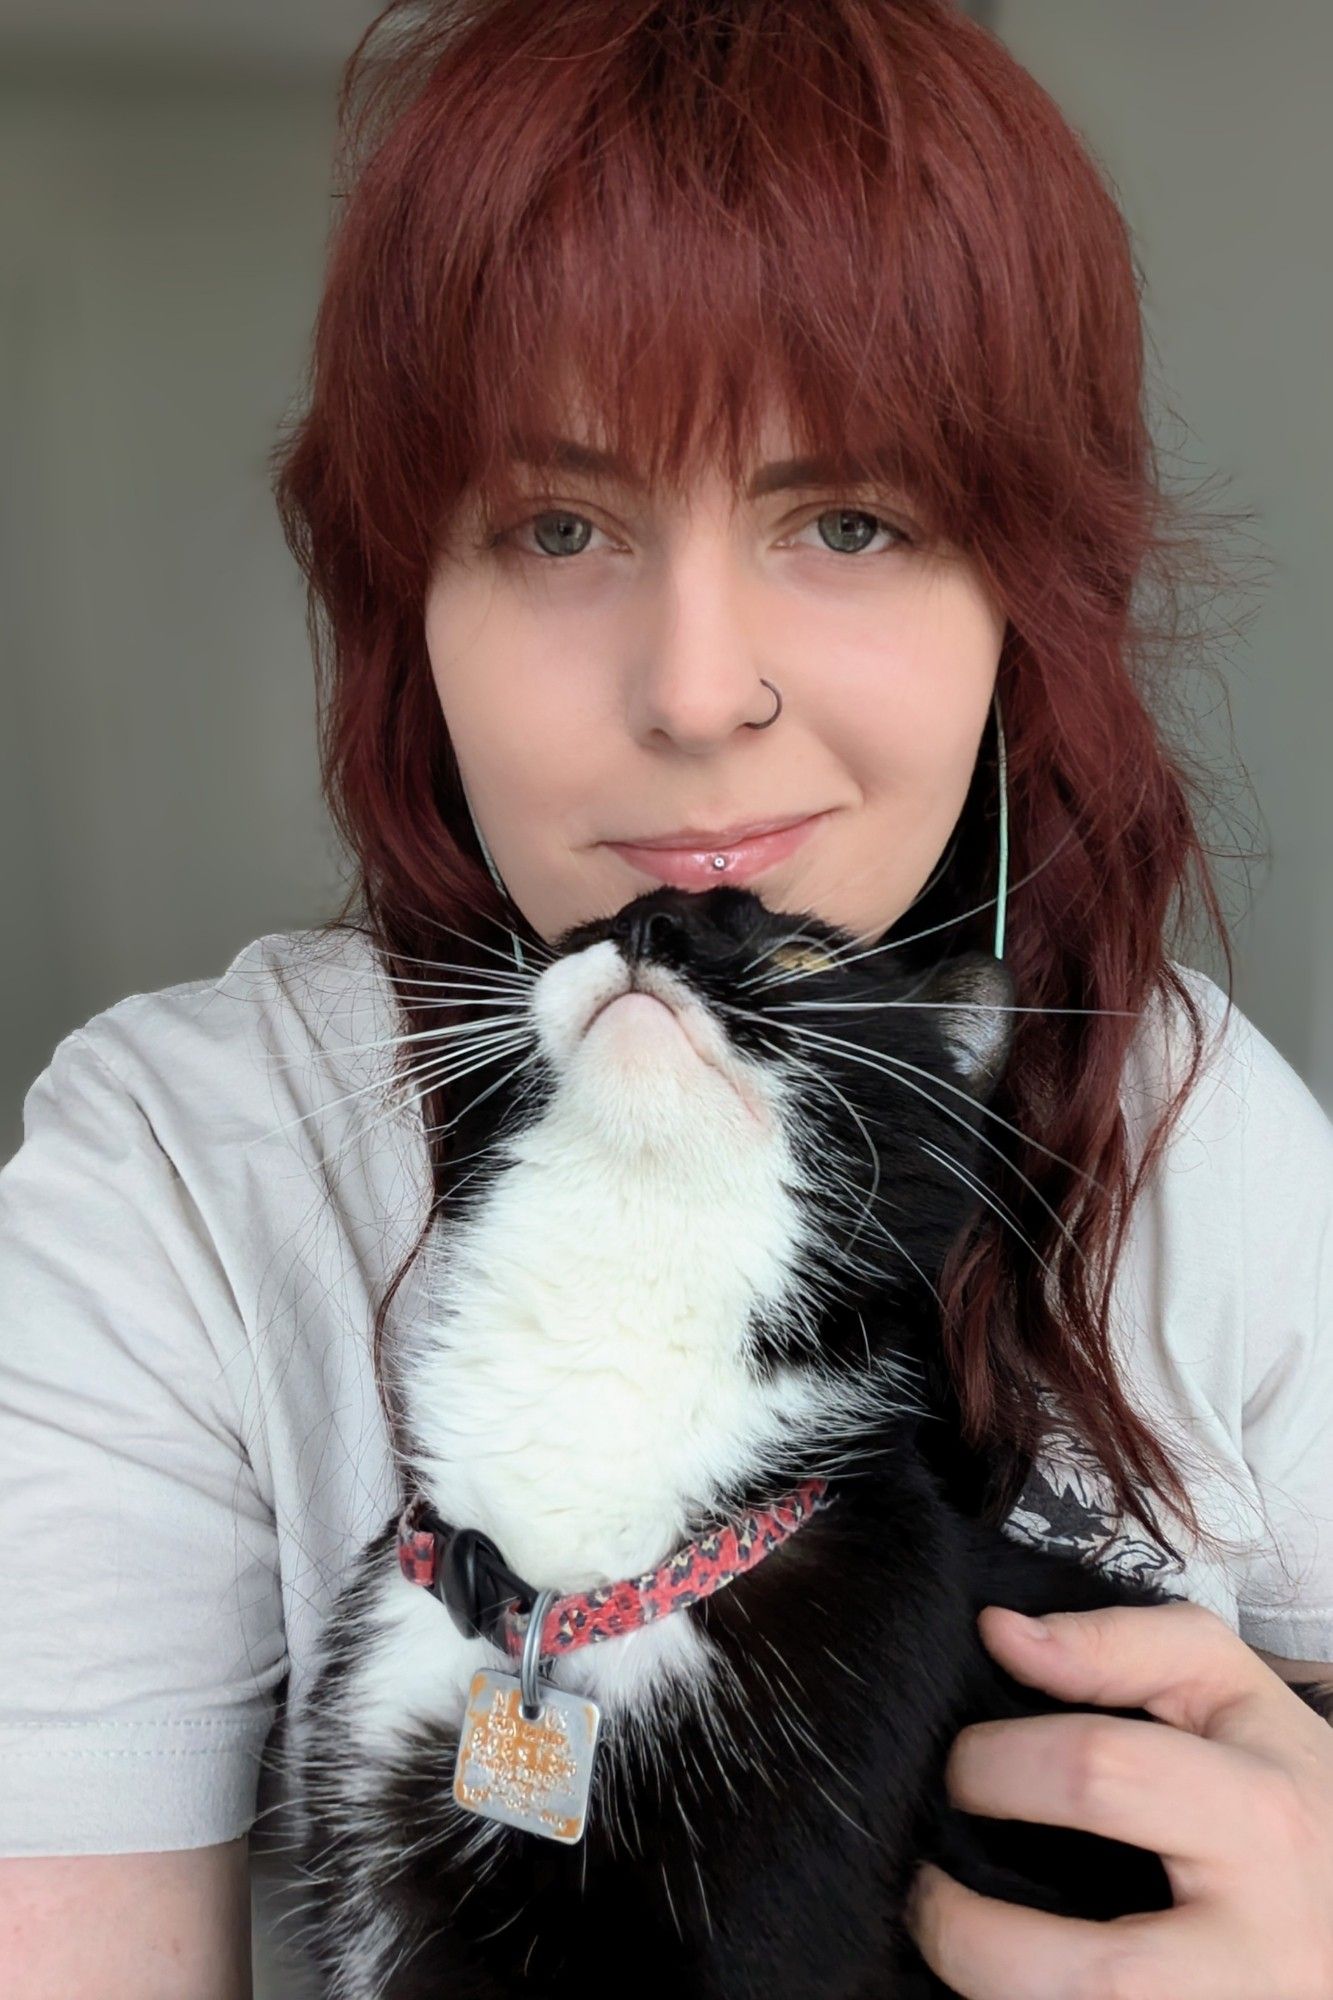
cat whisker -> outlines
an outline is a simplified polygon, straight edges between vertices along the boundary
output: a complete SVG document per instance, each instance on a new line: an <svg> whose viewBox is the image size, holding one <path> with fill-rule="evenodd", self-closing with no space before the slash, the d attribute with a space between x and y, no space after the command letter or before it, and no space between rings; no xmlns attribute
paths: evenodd
<svg viewBox="0 0 1333 2000"><path fill-rule="evenodd" d="M510 1030L523 1022L526 1012L525 1008L516 1007L480 1020L473 1018L460 1022L408 1032L369 1042L340 1044L324 1049L312 1050L300 1057L289 1059L293 1063L318 1062L336 1062L347 1056L372 1054L383 1050L407 1048L417 1043L438 1042L492 1028ZM459 1005L494 1005L493 1000L449 1003Z"/></svg>
<svg viewBox="0 0 1333 2000"><path fill-rule="evenodd" d="M387 1086L385 1077L375 1077L365 1084L309 1111L270 1129L247 1143L246 1150L306 1123L367 1095L371 1091L381 1091ZM512 1032L496 1038L491 1059L509 1047L520 1047L531 1039L530 1034ZM461 1052L453 1051L451 1060ZM462 1074L471 1073L465 1069Z"/></svg>
<svg viewBox="0 0 1333 2000"><path fill-rule="evenodd" d="M697 1853L693 1853L692 1857L695 1874L698 1886L700 1903L703 1915L706 1932L710 1939L714 1936L714 1929L706 1897L702 1873L699 1864Z"/></svg>
<svg viewBox="0 0 1333 2000"><path fill-rule="evenodd" d="M459 1067L456 1078L449 1075L450 1066L469 1052L455 1048L437 1072L430 1060L420 1062L404 1076L392 1074L374 1079L345 1099L335 1100L333 1104L318 1106L293 1123L304 1123L355 1097L368 1097L373 1090L382 1101L386 1096L392 1100L378 1118L358 1121L343 1144L322 1160L325 1171L334 1171L353 1146L361 1145L387 1126L398 1124L413 1111L419 1111L427 1091L444 1081L458 1080L490 1062L498 1061L505 1050L492 1050L481 1063ZM415 1093L408 1087L406 1098L399 1094L406 1087L424 1080L424 1089ZM513 1046L522 1047L527 1037L518 1040ZM525 1065L519 1064L512 1073L516 1074ZM531 1061L536 1056L534 1051L526 1060Z"/></svg>
<svg viewBox="0 0 1333 2000"><path fill-rule="evenodd" d="M535 975L512 966L485 966L477 967L452 959L426 958L394 950L392 954L394 966L413 965L425 968L430 973L447 971L464 978L475 977L489 979L512 987L526 987L535 983ZM457 933L461 938L465 933Z"/></svg>
<svg viewBox="0 0 1333 2000"><path fill-rule="evenodd" d="M892 1249L907 1260L943 1310L938 1292L909 1253L880 1217L867 1214L858 1223L852 1239L838 1250L839 1261L844 1260L851 1241L866 1227L879 1234ZM883 1274L876 1266L857 1259L852 1268L863 1276L872 1280L882 1280ZM838 1173L825 1160L823 1169L854 1197L858 1192L853 1183ZM817 1351L819 1343L817 1332L812 1342Z"/></svg>
<svg viewBox="0 0 1333 2000"><path fill-rule="evenodd" d="M510 1008L505 1007L489 1015L429 1026L393 1037L386 1043L364 1045L368 1049L387 1046L407 1049L419 1043L441 1045L471 1037L482 1038L490 1031L508 1034L522 1032L533 1039L533 1032L526 1006ZM493 1002L477 1003L494 1006Z"/></svg>
<svg viewBox="0 0 1333 2000"><path fill-rule="evenodd" d="M852 1060L860 1061L920 1096L967 1129L977 1141L996 1153L1029 1189L1048 1213L1077 1256L1086 1263L1086 1255L1064 1222L1028 1176L1022 1173L997 1145L982 1132L971 1127L961 1114L897 1072L909 1070L939 1084L944 1081L930 1072L896 1058L879 1055L872 1057L854 1044L840 1044ZM795 1027L791 1032L803 1037L814 1035L820 1040L836 1041L838 1039L818 1035L817 1031ZM999 1122L1022 1138L1026 1136L1000 1118ZM959 1089L956 1093L976 1103L968 1093ZM1061 1161L1073 1171L1081 1172L1069 1162ZM1083 1175L1095 1185L1100 1185L1089 1175ZM1037 1151L1050 1152L1047 1148L1038 1146ZM955 1089L950 1085L944 1084L944 1088ZM1036 1146L1036 1141L1025 1141ZM1058 1161L1060 1156L1052 1154Z"/></svg>
<svg viewBox="0 0 1333 2000"><path fill-rule="evenodd" d="M506 962L506 969L523 976L513 965L512 945L517 942L525 953L548 964L553 962L558 954L543 941L540 945L520 936L511 926L483 911L474 910L469 913L495 925L510 943L511 949L507 951L478 939L472 934L459 929L430 914L409 908L405 913L414 916L430 928L460 939L474 948L484 951Z"/></svg>
<svg viewBox="0 0 1333 2000"><path fill-rule="evenodd" d="M990 1118L1024 1143L1087 1181L1100 1192L1109 1192L1095 1177L1025 1133L990 1106L977 1099L973 1093L931 1071L884 1051L868 1050L862 1046L811 1028L793 1025L788 1031L807 1041L812 1038L850 1053L871 1066L889 1064L923 1077L969 1103L980 1115Z"/></svg>
<svg viewBox="0 0 1333 2000"><path fill-rule="evenodd" d="M512 1074L519 1079L515 1088L514 1103L516 1109L521 1107L535 1088L540 1076L539 1070L526 1078L521 1076L521 1070L536 1061L534 1052ZM480 1150L480 1164L469 1174L456 1183L454 1190L456 1194L482 1171L487 1160L492 1157L495 1149L493 1141ZM423 1131L428 1140L434 1133L448 1130L457 1120L423 1122ZM478 1154L464 1155L464 1159L476 1158Z"/></svg>
<svg viewBox="0 0 1333 2000"><path fill-rule="evenodd" d="M878 1151L862 1118L848 1099L827 1076L817 1070L815 1066L797 1057L797 1066L816 1076L818 1082L840 1101L859 1129L873 1164L874 1178L864 1203L864 1213L869 1217L880 1184L882 1168ZM855 1240L855 1230L851 1241Z"/></svg>
<svg viewBox="0 0 1333 2000"><path fill-rule="evenodd" d="M501 1074L491 1086L472 1100L451 1118L441 1122L437 1129L444 1131L449 1131L504 1084L512 1079L515 1072L538 1060L540 1052L533 1048L514 1069ZM473 1069L486 1065L473 1065Z"/></svg>
<svg viewBox="0 0 1333 2000"><path fill-rule="evenodd" d="M957 1177L984 1201L1003 1221L1007 1221L1018 1239L1054 1281L1055 1274L1048 1260L1044 1259L1019 1227L1011 1207L985 1187L982 1182L960 1163L927 1140L922 1140L921 1148Z"/></svg>
<svg viewBox="0 0 1333 2000"><path fill-rule="evenodd" d="M440 963L435 971L450 976L429 978L424 975L401 976L395 983L398 988L429 994L484 994L514 1004L521 1003L529 997L537 982L533 978L516 976L511 982L489 968L474 974L452 963ZM423 999L415 999L415 1005L431 1004Z"/></svg>
<svg viewBox="0 0 1333 2000"><path fill-rule="evenodd" d="M818 1084L836 1096L860 1129L874 1165L874 1179L864 1204L864 1218L869 1221L881 1176L881 1166L878 1152L862 1119L848 1099L817 1066L790 1055L788 1059L807 1071ZM943 1311L943 1306L937 1290L916 1262L881 1221L875 1218L878 1226L917 1273ZM844 1250L849 1251L864 1223L859 1220Z"/></svg>
<svg viewBox="0 0 1333 2000"><path fill-rule="evenodd" d="M459 1004L474 997L498 1004L513 1012L525 1011L530 1004L531 986L508 988L494 986L484 981L467 981L449 982L420 980L411 983L426 989L428 995L441 994L445 997L414 997L412 1005L417 1010L442 1009Z"/></svg>
<svg viewBox="0 0 1333 2000"><path fill-rule="evenodd" d="M817 1001L813 1000L772 1003L765 1011L769 1014L803 1009L828 1009L836 1011L873 1011L886 1009L964 1011L1102 1016L1135 1019L1144 1019L1144 1010L1097 1008L1056 1008L1010 1005L964 1000L930 1002L895 999L880 999L864 1001Z"/></svg>
<svg viewBox="0 0 1333 2000"><path fill-rule="evenodd" d="M457 1034L473 1027L520 1022L526 1019L528 1010L525 996L477 989L450 999L415 1003L421 1009L487 1006L494 1010L487 1020L470 1019L444 1027L401 1032L364 1042L333 1042L325 1047L308 1049L289 1056L274 1051L268 1059L273 1068L284 1072L314 1063L336 1063L344 1058L407 1045L412 1042L446 1034Z"/></svg>
<svg viewBox="0 0 1333 2000"><path fill-rule="evenodd" d="M894 951L955 926L994 907L999 895L993 895L974 906L938 923L901 938L885 939L870 943L865 949L851 954L830 951L827 945L820 946L832 959L838 969L844 969L880 952ZM1009 885L1008 895L1011 900L1017 890L1031 882L1052 863L1073 836L1074 830L1071 826L1041 863ZM807 972L778 971L756 981L749 982L752 986L816 976L813 969Z"/></svg>

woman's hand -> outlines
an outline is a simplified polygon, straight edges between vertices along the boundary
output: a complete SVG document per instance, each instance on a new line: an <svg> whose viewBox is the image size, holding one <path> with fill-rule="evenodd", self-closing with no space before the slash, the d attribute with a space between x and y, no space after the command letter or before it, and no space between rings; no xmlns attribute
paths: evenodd
<svg viewBox="0 0 1333 2000"><path fill-rule="evenodd" d="M1066 1700L1143 1708L1174 1727L1114 1716L1056 1714L978 1723L959 1732L945 1768L949 1796L964 1811L1086 1829L1160 1854L1175 1896L1173 1909L1098 1922L1060 1917L979 1895L928 1863L917 1873L907 1919L920 1951L938 1976L968 2000L1333 2000L1333 1730L1214 1613L1191 1603L1058 1613L1032 1622L996 1605L984 1608L977 1624L988 1649L1012 1677Z"/></svg>

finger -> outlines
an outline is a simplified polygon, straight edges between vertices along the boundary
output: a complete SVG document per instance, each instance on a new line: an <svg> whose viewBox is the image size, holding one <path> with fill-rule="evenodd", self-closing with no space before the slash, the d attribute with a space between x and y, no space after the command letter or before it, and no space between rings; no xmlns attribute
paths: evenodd
<svg viewBox="0 0 1333 2000"><path fill-rule="evenodd" d="M1048 1715L971 1724L956 1736L945 1766L945 1781L952 1803L968 1812L1082 1829L1148 1849L1162 1857L1178 1899L1194 1900L1232 1877L1252 1852L1257 1830L1264 1824L1273 1767L1227 1745L1139 1720L1090 1713ZM1236 1825L1245 1828L1238 1843Z"/></svg>
<svg viewBox="0 0 1333 2000"><path fill-rule="evenodd" d="M928 1966L964 2000L1069 2000L1069 1995L1133 1994L1141 2000L1231 2000L1255 1989L1231 1984L1215 1932L1203 1919L1178 1910L1097 1922L1058 1916L982 1896L930 1864L922 1865L907 1912L908 1927Z"/></svg>
<svg viewBox="0 0 1333 2000"><path fill-rule="evenodd" d="M1014 1678L1070 1701L1141 1707L1175 1727L1272 1759L1285 1741L1295 1747L1311 1742L1322 1726L1317 1718L1216 1614L1191 1602L1143 1606L1120 1606L1070 1613L1051 1613L1037 1621L1051 1635L1043 1640L1029 1637L1025 1619L1000 1606L986 1606L977 1626L987 1648Z"/></svg>

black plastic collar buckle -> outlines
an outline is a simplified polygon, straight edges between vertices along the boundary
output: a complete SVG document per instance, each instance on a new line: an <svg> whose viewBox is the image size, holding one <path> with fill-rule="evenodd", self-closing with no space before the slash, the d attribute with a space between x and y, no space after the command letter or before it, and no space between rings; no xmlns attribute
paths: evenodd
<svg viewBox="0 0 1333 2000"><path fill-rule="evenodd" d="M465 1528L450 1532L441 1550L433 1588L464 1636L494 1639L504 1610L515 1603L520 1611L529 1610L537 1597L536 1590L506 1566L496 1545L479 1531Z"/></svg>

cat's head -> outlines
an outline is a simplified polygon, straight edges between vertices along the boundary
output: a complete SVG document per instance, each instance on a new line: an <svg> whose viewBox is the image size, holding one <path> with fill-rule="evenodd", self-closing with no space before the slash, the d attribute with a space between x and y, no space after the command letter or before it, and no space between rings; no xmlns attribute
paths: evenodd
<svg viewBox="0 0 1333 2000"><path fill-rule="evenodd" d="M868 946L812 916L772 912L749 890L720 886L700 893L665 887L642 894L612 917L575 926L556 941L555 956L535 980L527 1001L541 1087L526 1100L529 1118L540 1103L547 1140L564 1148L573 1168L612 1171L627 1189L642 1183L657 1203L725 1213L740 1188L765 1178L790 1193L818 1262L838 1274L847 1296L932 1283L962 1225L980 1204L975 1181L988 1159L985 1107L1003 1072L1011 1037L1013 987L1002 964L979 953L940 960L927 939L914 948Z"/></svg>

